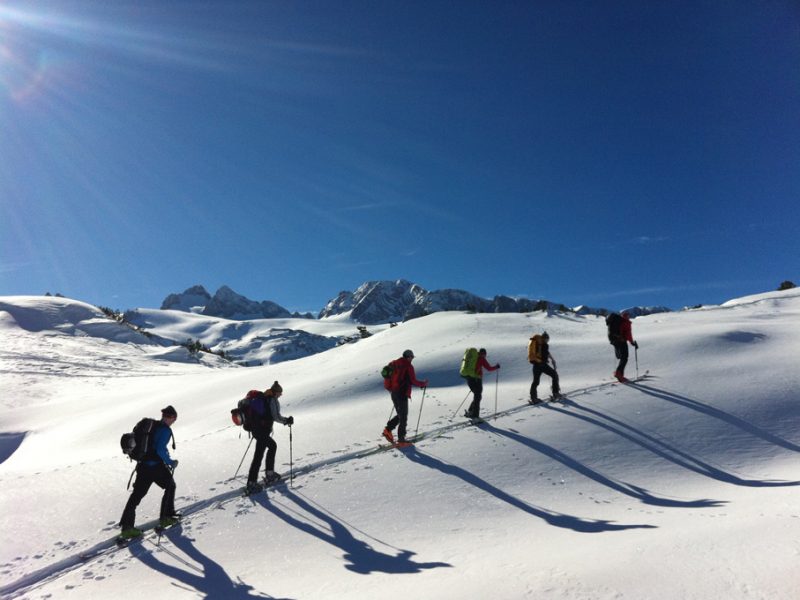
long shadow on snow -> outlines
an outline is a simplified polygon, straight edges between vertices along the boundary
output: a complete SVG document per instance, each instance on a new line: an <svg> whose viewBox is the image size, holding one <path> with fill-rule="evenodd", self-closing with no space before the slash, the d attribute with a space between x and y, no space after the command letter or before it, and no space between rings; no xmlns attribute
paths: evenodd
<svg viewBox="0 0 800 600"><path fill-rule="evenodd" d="M800 453L800 447L745 420L717 408L678 394L632 381L630 386L641 391L646 394L661 400L665 400L707 415L728 423L750 434L780 447Z"/></svg>
<svg viewBox="0 0 800 600"><path fill-rule="evenodd" d="M419 449L413 447L404 450L403 454L411 461L426 467L460 479L483 491L488 493L505 502L545 521L551 525L583 533L597 533L601 532L643 528L648 529L657 528L653 525L638 524L632 525L619 525L607 520L592 520L559 513L534 506L496 487L465 469L445 462L428 454L423 454Z"/></svg>
<svg viewBox="0 0 800 600"><path fill-rule="evenodd" d="M751 487L783 487L800 485L800 481L743 479L707 463L667 443L641 431L626 423L608 415L582 405L572 400L567 400L565 404L595 416L589 416L568 411L551 404L546 405L547 409L581 420L611 432L683 468L717 480L735 485Z"/></svg>
<svg viewBox="0 0 800 600"><path fill-rule="evenodd" d="M559 462L571 469L622 494L635 498L646 504L665 507L692 508L702 508L720 506L726 502L707 499L688 501L674 500L653 495L644 488L616 480L597 472L562 452L546 444L539 442L515 432L507 430L499 429L487 423L482 427L495 434L509 438Z"/></svg>
<svg viewBox="0 0 800 600"><path fill-rule="evenodd" d="M144 541L129 547L131 554L145 565L173 580L172 585L180 587L179 582L202 594L206 600L250 600L255 598L279 600L274 597L258 591L241 581L234 582L222 567L201 552L195 547L191 538L184 536L179 526L168 531L163 535L190 560L188 560L168 548L167 544L159 545L152 550L141 545L147 543L155 546L155 542ZM167 564L158 559L157 554L163 551L176 561L186 565L185 569ZM193 560L198 566L188 561Z"/></svg>
<svg viewBox="0 0 800 600"><path fill-rule="evenodd" d="M275 494L271 498L266 494L253 497L255 501L291 526L343 550L347 569L360 574L369 574L373 572L380 572L393 574L418 573L426 569L453 566L447 563L440 562L418 563L410 558L416 553L406 550L401 550L395 555L386 554L375 549L367 543L356 538L344 524L328 512L315 506L301 495L289 489L281 489L281 496L294 504L295 508L275 500ZM327 527L316 524L314 520L323 522Z"/></svg>

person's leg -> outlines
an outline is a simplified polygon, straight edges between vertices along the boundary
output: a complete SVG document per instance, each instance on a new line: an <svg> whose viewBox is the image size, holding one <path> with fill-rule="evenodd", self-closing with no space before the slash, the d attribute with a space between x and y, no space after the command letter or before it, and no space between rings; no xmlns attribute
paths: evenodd
<svg viewBox="0 0 800 600"><path fill-rule="evenodd" d="M551 386L552 395L555 396L559 395L560 391L559 378L556 370L548 365L543 365L542 371L546 374L551 377L552 381Z"/></svg>
<svg viewBox="0 0 800 600"><path fill-rule="evenodd" d="M398 441L406 441L406 435L408 411L408 398L403 394L400 396L395 404L398 418Z"/></svg>
<svg viewBox="0 0 800 600"><path fill-rule="evenodd" d="M141 465L137 469L136 478L132 492L127 502L120 520L120 526L123 531L134 527L135 523L135 515L136 509L141 501L147 493L153 481L151 469Z"/></svg>
<svg viewBox="0 0 800 600"><path fill-rule="evenodd" d="M619 361L615 374L619 377L624 377L624 371L628 361L629 356L627 343L623 342L615 345L615 353Z"/></svg>
<svg viewBox="0 0 800 600"><path fill-rule="evenodd" d="M265 436L261 434L254 435L256 442L253 459L252 460L248 475L248 483L256 483L258 479L258 474L267 445L267 440L269 436Z"/></svg>
<svg viewBox="0 0 800 600"><path fill-rule="evenodd" d="M267 449L267 453L265 466L266 472L270 472L274 471L274 468L277 450L277 444L275 440L271 437L267 437L266 441Z"/></svg>
<svg viewBox="0 0 800 600"><path fill-rule="evenodd" d="M164 490L162 498L160 513L160 519L171 517L175 514L174 500L175 496L176 486L173 475L165 465L160 465L156 471L154 478L155 483Z"/></svg>
<svg viewBox="0 0 800 600"><path fill-rule="evenodd" d="M537 394L537 390L540 380L542 372L541 363L533 363L533 382L531 386L530 392L530 396L531 400L536 401L538 398Z"/></svg>
<svg viewBox="0 0 800 600"><path fill-rule="evenodd" d="M482 380L478 378L468 377L467 380L468 385L473 395L473 399L466 413L472 417L479 417L480 405L482 397L482 388L483 390Z"/></svg>

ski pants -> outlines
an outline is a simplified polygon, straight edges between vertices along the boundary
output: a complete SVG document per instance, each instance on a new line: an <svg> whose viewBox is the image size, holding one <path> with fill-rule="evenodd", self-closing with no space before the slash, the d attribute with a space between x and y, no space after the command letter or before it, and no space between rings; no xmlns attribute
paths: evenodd
<svg viewBox="0 0 800 600"><path fill-rule="evenodd" d="M620 374L620 375L624 375L624 371L628 361L629 354L628 345L626 341L622 341L624 342L614 344L615 354L616 358L620 360L619 361L616 372Z"/></svg>
<svg viewBox="0 0 800 600"><path fill-rule="evenodd" d="M392 419L387 422L386 428L392 431L398 426L398 441L406 441L406 434L409 399L405 390L391 391L391 398L395 408L396 414Z"/></svg>
<svg viewBox="0 0 800 600"><path fill-rule="evenodd" d="M123 530L134 527L136 509L149 490L153 482L164 490L160 510L160 518L170 517L175 513L174 504L176 485L171 471L165 464L161 463L149 465L140 462L136 469L136 478L132 492L127 502L119 524Z"/></svg>
<svg viewBox="0 0 800 600"><path fill-rule="evenodd" d="M473 394L473 399L467 411L468 414L474 417L479 417L480 405L482 397L483 385L482 378L467 377L466 379L470 390Z"/></svg>
<svg viewBox="0 0 800 600"><path fill-rule="evenodd" d="M542 373L546 374L552 378L552 394L556 395L560 393L559 379L556 371L546 363L533 363L533 382L530 389L530 397L533 401L537 399L537 390Z"/></svg>
<svg viewBox="0 0 800 600"><path fill-rule="evenodd" d="M259 469L266 450L265 471L274 471L275 460L277 451L277 444L271 436L272 431L258 431L253 433L256 443L253 459L249 471L248 478L248 482L257 482Z"/></svg>

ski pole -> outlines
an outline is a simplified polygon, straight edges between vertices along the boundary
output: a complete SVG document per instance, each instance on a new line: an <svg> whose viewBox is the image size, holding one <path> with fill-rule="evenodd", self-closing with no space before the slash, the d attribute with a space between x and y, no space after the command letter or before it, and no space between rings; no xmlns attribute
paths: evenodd
<svg viewBox="0 0 800 600"><path fill-rule="evenodd" d="M497 414L497 404L499 381L499 369L496 375L496 379L495 400L495 411L494 418L496 418Z"/></svg>
<svg viewBox="0 0 800 600"><path fill-rule="evenodd" d="M289 425L289 431L290 437L289 435L290 445L290 487L293 487L293 442L292 429L292 425Z"/></svg>
<svg viewBox="0 0 800 600"><path fill-rule="evenodd" d="M467 394L464 399L455 412L452 418L455 418L461 408L472 391L471 390L467 392Z"/></svg>
<svg viewBox="0 0 800 600"><path fill-rule="evenodd" d="M639 374L638 355L638 346L635 346L635 355L636 375L637 380L639 378Z"/></svg>
<svg viewBox="0 0 800 600"><path fill-rule="evenodd" d="M131 482L135 473L136 473L136 467L134 467L134 469L132 472L127 485L126 490L129 489L130 489Z"/></svg>
<svg viewBox="0 0 800 600"><path fill-rule="evenodd" d="M244 459L247 453L248 452L253 440L252 436L248 445L237 469L236 472L233 477L235 479L244 461Z"/></svg>
<svg viewBox="0 0 800 600"><path fill-rule="evenodd" d="M424 404L424 399L426 394L427 388L423 388L423 392L418 419L417 426L416 425L415 439L416 439L418 435L419 425L421 419L421 415Z"/></svg>

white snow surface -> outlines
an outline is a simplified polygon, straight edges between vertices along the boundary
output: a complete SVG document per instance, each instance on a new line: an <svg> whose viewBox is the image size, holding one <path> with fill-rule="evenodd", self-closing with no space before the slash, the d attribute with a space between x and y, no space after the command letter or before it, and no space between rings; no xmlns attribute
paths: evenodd
<svg viewBox="0 0 800 600"><path fill-rule="evenodd" d="M164 349L106 319L92 306L63 298L0 297L0 594L4 598L237 598L613 599L797 599L800 593L800 371L800 290L787 290L731 301L721 306L635 318L639 370L652 377L632 386L609 382L616 362L600 316L439 313L380 330L372 337L304 358L256 368L208 368L209 364L163 360ZM118 438L144 416L156 417L167 403L176 407L177 507L188 513L179 527L119 550L109 545L128 495L125 487L133 465L119 451ZM239 495L250 453L237 479L231 479L249 442L230 421L229 412L248 389L266 389L276 379L284 386L283 414L295 416L291 445L294 480L252 498ZM413 448L358 456L377 446L391 406L378 371L406 348L414 349L417 376L430 381L426 394L415 388L409 416L409 432L431 433ZM527 405L531 375L525 351L530 335L547 329L568 402ZM486 373L482 413L498 417L479 427L457 425L467 387L457 373L463 351L467 346L487 347L489 362L502 364L498 375ZM279 469L289 478L290 429L276 424ZM156 519L162 491L154 486L137 511L137 524ZM353 325L342 321L305 323L321 334ZM538 392L545 398L551 381L545 375ZM637 372L633 350L626 374ZM107 548L84 561L80 554Z"/></svg>

